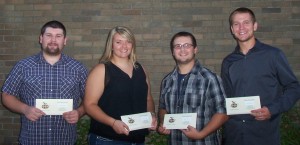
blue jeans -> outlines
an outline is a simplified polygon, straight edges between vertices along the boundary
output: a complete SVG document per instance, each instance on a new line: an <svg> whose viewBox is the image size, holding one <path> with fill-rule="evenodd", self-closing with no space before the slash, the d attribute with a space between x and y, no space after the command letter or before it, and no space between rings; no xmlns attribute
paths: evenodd
<svg viewBox="0 0 300 145"><path fill-rule="evenodd" d="M143 143L133 143L124 141L120 141L108 139L100 136L98 136L94 134L91 133L88 135L88 139L89 145L146 145Z"/></svg>

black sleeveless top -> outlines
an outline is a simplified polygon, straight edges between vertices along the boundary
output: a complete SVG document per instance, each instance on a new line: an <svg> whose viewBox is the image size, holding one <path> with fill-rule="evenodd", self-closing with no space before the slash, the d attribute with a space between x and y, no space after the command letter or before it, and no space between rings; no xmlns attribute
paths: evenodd
<svg viewBox="0 0 300 145"><path fill-rule="evenodd" d="M105 88L103 93L97 105L107 114L112 117L116 119L121 120L120 116L125 115L147 112L147 98L148 86L146 80L146 76L144 71L141 65L137 63L137 67L133 69L132 79L124 72L114 64L110 62L106 64L105 77L108 83L105 83ZM148 133L148 129L135 130L130 132L129 136L117 134L111 127L101 123L91 118L90 132L108 139L126 141L137 143L144 143L145 137Z"/></svg>

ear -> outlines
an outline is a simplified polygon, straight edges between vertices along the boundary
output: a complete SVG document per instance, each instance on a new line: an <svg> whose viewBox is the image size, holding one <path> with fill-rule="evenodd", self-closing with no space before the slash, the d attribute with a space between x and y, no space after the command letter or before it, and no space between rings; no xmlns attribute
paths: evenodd
<svg viewBox="0 0 300 145"><path fill-rule="evenodd" d="M42 41L42 36L43 38L42 33L39 37L39 42L41 45Z"/></svg>
<svg viewBox="0 0 300 145"><path fill-rule="evenodd" d="M67 43L68 38L66 36L64 39L64 45L68 44Z"/></svg>
<svg viewBox="0 0 300 145"><path fill-rule="evenodd" d="M233 27L231 26L230 25L231 34L235 35L234 34Z"/></svg>
<svg viewBox="0 0 300 145"><path fill-rule="evenodd" d="M198 50L198 48L196 46L194 49L194 54L197 54Z"/></svg>
<svg viewBox="0 0 300 145"><path fill-rule="evenodd" d="M258 23L256 21L254 24L254 31L256 31L258 27Z"/></svg>

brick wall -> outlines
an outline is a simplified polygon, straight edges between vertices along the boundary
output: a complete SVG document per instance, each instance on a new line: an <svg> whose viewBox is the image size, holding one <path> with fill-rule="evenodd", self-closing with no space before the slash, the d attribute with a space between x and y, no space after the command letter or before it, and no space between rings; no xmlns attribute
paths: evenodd
<svg viewBox="0 0 300 145"><path fill-rule="evenodd" d="M103 50L108 30L117 25L122 25L130 27L135 34L138 48L137 49L138 60L142 63L148 72L151 80L152 90L156 105L158 104L159 88L161 79L174 67L174 62L171 56L169 48L169 42L173 34L182 30L191 32L196 36L200 50L197 56L201 61L201 63L219 74L221 62L225 55L232 51L235 44L229 31L228 18L230 12L237 7L243 6L250 7L256 13L259 26L256 36L262 41L283 49L286 54L295 74L300 79L300 1L294 0L266 0L262 1L226 0L221 1L215 0L190 0L186 1L178 0L98 0L61 0L0 0L0 86L1 86L12 67L17 61L23 58L36 53L40 50L38 39L40 28L45 22L55 19L64 23L67 28L67 34L69 40L65 49L65 53L74 57L85 64L89 69L96 64ZM16 144L20 125L19 115L9 112L0 103L0 143L5 145Z"/></svg>

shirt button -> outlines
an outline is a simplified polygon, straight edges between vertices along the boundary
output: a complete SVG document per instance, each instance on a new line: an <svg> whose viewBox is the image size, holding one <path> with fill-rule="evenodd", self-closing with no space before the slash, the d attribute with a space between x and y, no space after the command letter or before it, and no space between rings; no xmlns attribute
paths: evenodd
<svg viewBox="0 0 300 145"><path fill-rule="evenodd" d="M48 130L51 131L51 128Z"/></svg>
<svg viewBox="0 0 300 145"><path fill-rule="evenodd" d="M241 121L244 123L247 121L243 120Z"/></svg>

